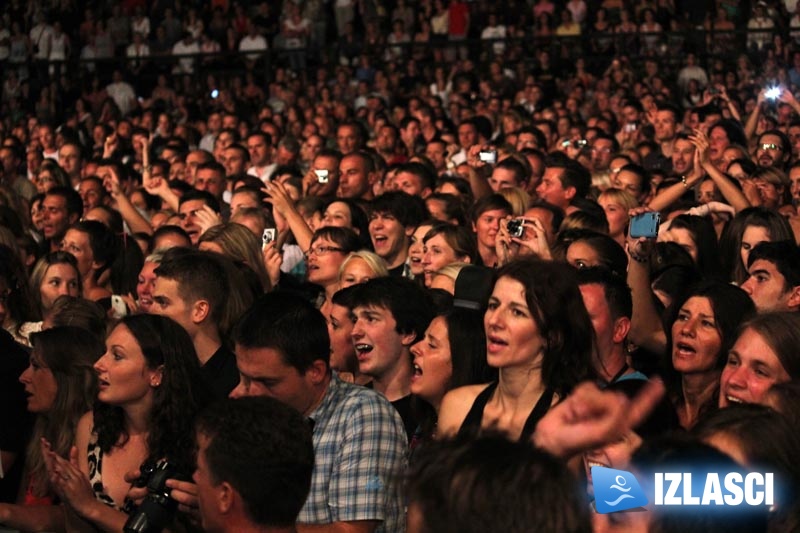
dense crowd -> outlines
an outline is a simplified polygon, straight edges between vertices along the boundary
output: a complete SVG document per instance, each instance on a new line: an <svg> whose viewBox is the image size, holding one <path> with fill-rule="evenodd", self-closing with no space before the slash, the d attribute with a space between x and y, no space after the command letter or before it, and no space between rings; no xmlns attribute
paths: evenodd
<svg viewBox="0 0 800 533"><path fill-rule="evenodd" d="M800 436L800 248L800 10L798 1L730 2L513 1L361 0L209 3L126 0L106 6L69 0L25 3L10 0L0 22L2 105L0 109L0 376L2 380L0 526L27 531L202 529L208 531L533 531L784 532L800 530ZM775 505L734 513L647 507L648 512L601 514L594 505L592 467L631 470L647 485L652 473L690 463L702 470L774 472L780 488Z"/></svg>

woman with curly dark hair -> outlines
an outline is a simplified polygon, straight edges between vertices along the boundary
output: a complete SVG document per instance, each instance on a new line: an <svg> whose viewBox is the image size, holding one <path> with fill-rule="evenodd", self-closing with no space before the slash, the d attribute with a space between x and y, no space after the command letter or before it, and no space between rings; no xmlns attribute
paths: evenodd
<svg viewBox="0 0 800 533"><path fill-rule="evenodd" d="M121 509L131 485L124 478L125 473L137 471L143 463L156 463L165 459L187 477L194 471L194 418L205 398L211 397L205 391L199 372L199 365L189 334L175 322L165 317L144 314L125 317L111 332L106 342L106 353L94 364L98 375L99 393L93 410L79 421L76 436L76 447L71 450L72 461L48 453L50 481L57 493L78 517L105 531L121 531L128 517Z"/></svg>

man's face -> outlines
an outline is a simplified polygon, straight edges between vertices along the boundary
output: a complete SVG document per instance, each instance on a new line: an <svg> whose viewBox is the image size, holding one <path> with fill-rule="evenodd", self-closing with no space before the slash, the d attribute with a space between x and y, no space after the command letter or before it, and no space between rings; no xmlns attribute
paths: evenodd
<svg viewBox="0 0 800 533"><path fill-rule="evenodd" d="M654 127L655 127L655 139L660 142L663 142L671 140L675 137L677 123L674 114L670 111L662 110L656 112Z"/></svg>
<svg viewBox="0 0 800 533"><path fill-rule="evenodd" d="M347 156L342 159L339 166L339 171L340 178L337 196L343 198L360 198L368 192L370 186L369 179L363 159L359 156Z"/></svg>
<svg viewBox="0 0 800 533"><path fill-rule="evenodd" d="M796 159L796 158L800 157L800 126L794 125L796 126L790 126L788 130L788 136L790 140L792 152L792 156Z"/></svg>
<svg viewBox="0 0 800 533"><path fill-rule="evenodd" d="M419 196L423 198L427 197L431 192L430 187L423 187L423 180L418 176L409 172L402 171L398 173L395 178L396 188L413 196Z"/></svg>
<svg viewBox="0 0 800 533"><path fill-rule="evenodd" d="M66 144L61 147L59 151L59 164L64 170L71 177L80 175L81 169L81 158L80 153L77 147L71 144Z"/></svg>
<svg viewBox="0 0 800 533"><path fill-rule="evenodd" d="M217 133L221 129L222 123L222 118L219 113L213 113L208 117L207 124L207 128L210 133Z"/></svg>
<svg viewBox="0 0 800 533"><path fill-rule="evenodd" d="M467 150L471 147L477 143L477 130L473 124L463 124L458 127L458 138L460 146L465 150Z"/></svg>
<svg viewBox="0 0 800 533"><path fill-rule="evenodd" d="M343 125L338 128L336 136L339 151L343 154L349 154L357 150L358 148L359 135L355 127L350 125Z"/></svg>
<svg viewBox="0 0 800 533"><path fill-rule="evenodd" d="M758 143L755 156L757 161L760 166L771 166L782 167L786 158L781 138L776 135L771 134L761 135Z"/></svg>
<svg viewBox="0 0 800 533"><path fill-rule="evenodd" d="M179 290L179 283L175 280L157 276L153 290L153 303L150 309L150 313L167 317L175 321L182 327L193 337L196 330L196 325L192 317L193 307L190 303L185 301L180 295Z"/></svg>
<svg viewBox="0 0 800 533"><path fill-rule="evenodd" d="M206 457L206 452L212 439L203 433L198 431L196 435L198 448L197 452L196 469L191 479L196 485L198 509L200 514L202 529L208 532L224 531L223 517L219 516L218 510L219 498L218 484L213 481L213 476L209 468Z"/></svg>
<svg viewBox="0 0 800 533"><path fill-rule="evenodd" d="M489 185L494 192L498 192L501 189L519 186L515 179L515 175L513 171L505 168L499 168L495 167L489 179Z"/></svg>
<svg viewBox="0 0 800 533"><path fill-rule="evenodd" d="M584 303L592 323L595 333L599 357L602 361L604 357L611 353L617 343L615 337L615 322L612 316L607 302L605 296L605 290L603 286L599 284L587 284L579 286Z"/></svg>
<svg viewBox="0 0 800 533"><path fill-rule="evenodd" d="M18 162L12 149L7 147L0 149L0 161L2 164L2 169L8 181L16 177Z"/></svg>
<svg viewBox="0 0 800 533"><path fill-rule="evenodd" d="M392 127L384 126L379 129L376 138L376 149L380 152L392 152L396 149L397 137L395 131Z"/></svg>
<svg viewBox="0 0 800 533"><path fill-rule="evenodd" d="M308 372L302 373L290 365L286 364L280 352L274 349L261 347L257 348L246 347L236 344L235 349L237 365L240 375L240 382L229 395L233 398L256 396L265 396L273 398L293 408L304 415L308 415L314 406L316 395Z"/></svg>
<svg viewBox="0 0 800 533"><path fill-rule="evenodd" d="M92 179L93 180L84 180L79 183L79 193L83 201L84 215L90 210L101 204L104 198L104 191L99 183Z"/></svg>
<svg viewBox="0 0 800 533"><path fill-rule="evenodd" d="M413 146L416 141L421 134L419 122L415 121L410 121L405 129L401 129L401 137L404 143L409 146Z"/></svg>
<svg viewBox="0 0 800 533"><path fill-rule="evenodd" d="M53 239L57 241L63 238L69 225L78 220L76 215L70 216L67 211L67 203L66 199L59 195L47 195L42 203L42 207L44 216L43 223L43 234L46 239Z"/></svg>
<svg viewBox="0 0 800 533"><path fill-rule="evenodd" d="M413 232L413 228L409 229L404 228L400 222L390 213L385 212L383 213L373 213L369 222L369 231L375 253L386 260L390 267L396 266L400 259L405 260L410 237Z"/></svg>
<svg viewBox="0 0 800 533"><path fill-rule="evenodd" d="M800 167L796 167L791 169L789 173L789 177L791 184L791 192L792 198L794 202L800 201Z"/></svg>
<svg viewBox="0 0 800 533"><path fill-rule="evenodd" d="M250 160L253 165L257 167L263 167L269 164L271 153L271 146L267 145L263 137L259 135L257 136L251 136L247 141L247 148L250 154Z"/></svg>
<svg viewBox="0 0 800 533"><path fill-rule="evenodd" d="M437 173L443 172L446 168L447 163L446 160L446 148L441 142L434 142L428 144L426 147L425 154L432 162Z"/></svg>
<svg viewBox="0 0 800 533"><path fill-rule="evenodd" d="M562 168L549 168L545 170L542 181L536 189L536 191L540 198L563 209L569 206L571 200L575 193L572 187L565 189L561 181L561 176L564 171Z"/></svg>
<svg viewBox="0 0 800 533"><path fill-rule="evenodd" d="M26 157L27 169L31 174L35 174L38 170L43 160L41 154L38 150L31 150L27 152Z"/></svg>
<svg viewBox="0 0 800 533"><path fill-rule="evenodd" d="M212 169L202 169L197 171L195 183L195 189L208 192L219 199L225 190L225 178L218 172Z"/></svg>
<svg viewBox="0 0 800 533"><path fill-rule="evenodd" d="M351 335L359 365L359 372L377 378L388 374L403 364L411 364L407 350L414 341L414 334L402 335L396 331L397 324L390 310L384 307L370 306L359 306L352 309L353 321L353 327Z"/></svg>
<svg viewBox="0 0 800 533"><path fill-rule="evenodd" d="M538 149L540 148L536 137L534 134L526 132L522 133L519 133L517 137L516 150L520 151L526 148Z"/></svg>
<svg viewBox="0 0 800 533"><path fill-rule="evenodd" d="M679 175L686 175L692 170L695 147L691 142L685 139L680 139L675 142L675 144L672 155L672 163L674 172Z"/></svg>
<svg viewBox="0 0 800 533"><path fill-rule="evenodd" d="M179 205L179 216L181 220L181 227L189 234L192 244L196 246L199 238L201 229L198 223L196 212L205 206L205 202L201 199L194 200L189 200Z"/></svg>
<svg viewBox="0 0 800 533"><path fill-rule="evenodd" d="M786 278L779 272L775 264L766 260L760 259L753 262L749 270L750 277L740 286L752 299L759 313L778 311L796 311L800 302L792 287L787 286Z"/></svg>
<svg viewBox="0 0 800 533"><path fill-rule="evenodd" d="M226 175L231 176L243 173L246 171L247 164L241 150L230 147L223 151L223 159L221 162L226 170Z"/></svg>
<svg viewBox="0 0 800 533"><path fill-rule="evenodd" d="M38 133L39 131L39 140L44 150L49 152L55 149L55 140L54 133L51 127L47 126L39 126Z"/></svg>
<svg viewBox="0 0 800 533"><path fill-rule="evenodd" d="M186 158L185 165L184 175L181 179L192 185L196 182L195 181L197 171L197 167L205 161L205 157L202 152L194 151L188 154Z"/></svg>
<svg viewBox="0 0 800 533"><path fill-rule="evenodd" d="M593 170L597 172L607 171L612 157L613 143L610 139L599 138L595 140L591 149L591 155Z"/></svg>

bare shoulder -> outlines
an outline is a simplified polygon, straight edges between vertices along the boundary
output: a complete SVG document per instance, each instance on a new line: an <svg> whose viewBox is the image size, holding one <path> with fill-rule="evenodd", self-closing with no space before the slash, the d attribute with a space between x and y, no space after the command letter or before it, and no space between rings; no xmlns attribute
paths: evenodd
<svg viewBox="0 0 800 533"><path fill-rule="evenodd" d="M477 397L489 384L479 384L460 387L450 391L443 397L438 419L438 435L446 437L455 435L458 431Z"/></svg>

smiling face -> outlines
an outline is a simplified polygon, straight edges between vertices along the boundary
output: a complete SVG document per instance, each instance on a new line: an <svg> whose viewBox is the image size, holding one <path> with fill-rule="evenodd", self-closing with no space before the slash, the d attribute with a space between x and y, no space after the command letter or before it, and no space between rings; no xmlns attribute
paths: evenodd
<svg viewBox="0 0 800 533"><path fill-rule="evenodd" d="M705 297L695 296L688 299L682 306L672 327L672 364L676 371L684 374L701 373L713 370L719 357L722 344L722 338L717 326L714 312L710 300Z"/></svg>
<svg viewBox="0 0 800 533"><path fill-rule="evenodd" d="M627 469L633 454L639 447L642 442L641 437L633 431L628 431L621 437L615 441L585 453L582 458L587 479L587 492L593 495L593 485L592 481L591 468L595 466L618 469Z"/></svg>
<svg viewBox="0 0 800 533"><path fill-rule="evenodd" d="M398 267L400 263L404 262L407 256L408 242L414 228L405 228L391 213L385 212L381 213L373 212L369 222L369 231L375 253L384 259L391 268Z"/></svg>
<svg viewBox="0 0 800 533"><path fill-rule="evenodd" d="M152 369L148 368L147 362L137 340L124 324L119 324L111 333L106 341L106 351L94 365L95 370L98 375L99 389L98 400L111 405L122 406L144 404L152 401L153 389L161 384L162 374L162 368Z"/></svg>
<svg viewBox="0 0 800 533"><path fill-rule="evenodd" d="M56 380L51 370L46 366L39 350L34 349L30 359L30 363L27 369L19 376L19 381L24 385L27 398L27 408L30 413L48 413L52 408L57 395L58 387Z"/></svg>
<svg viewBox="0 0 800 533"><path fill-rule="evenodd" d="M428 327L423 338L411 347L413 358L414 372L411 383L411 392L429 403L438 411L443 396L447 392L452 374L452 363L447 323L444 317L436 317Z"/></svg>
<svg viewBox="0 0 800 533"><path fill-rule="evenodd" d="M512 278L502 276L495 284L484 318L484 326L487 338L487 361L490 366L498 368L539 365L544 354L545 343L526 301L524 284Z"/></svg>
<svg viewBox="0 0 800 533"><path fill-rule="evenodd" d="M720 390L719 407L725 407L738 403L754 403L767 405L766 397L769 389L773 384L787 382L790 378L777 355L761 335L751 328L747 328L741 334L728 355L726 366L723 369L720 382Z"/></svg>
<svg viewBox="0 0 800 533"><path fill-rule="evenodd" d="M508 217L510 213L504 209L495 209L483 212L473 224L473 230L476 234L477 241L479 245L485 248L494 249L496 238L502 218Z"/></svg>
<svg viewBox="0 0 800 533"><path fill-rule="evenodd" d="M139 307L142 313L149 313L153 303L153 295L155 290L156 276L154 272L159 264L152 262L145 262L139 274L137 282L137 294Z"/></svg>
<svg viewBox="0 0 800 533"><path fill-rule="evenodd" d="M350 208L345 202L332 202L325 210L322 220L322 227L331 226L337 227L352 228L352 218Z"/></svg>

